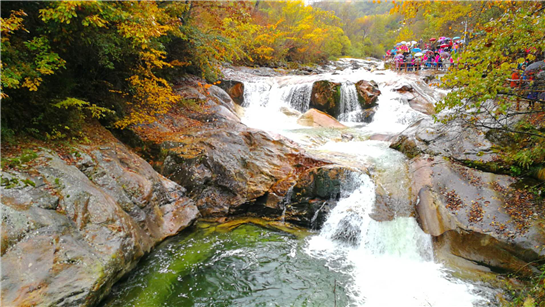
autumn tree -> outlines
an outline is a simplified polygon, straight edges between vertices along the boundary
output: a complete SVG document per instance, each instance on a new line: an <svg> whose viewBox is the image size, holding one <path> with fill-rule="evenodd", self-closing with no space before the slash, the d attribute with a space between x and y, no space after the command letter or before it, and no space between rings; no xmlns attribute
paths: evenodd
<svg viewBox="0 0 545 307"><path fill-rule="evenodd" d="M193 73L211 79L218 78L220 64L244 56L237 39L238 33L227 26L231 22L242 22L249 17L241 13L245 2L192 2L121 1L117 2L85 1L60 1L56 2L2 2L2 81L1 86L2 100L2 133L21 131L50 138L64 138L76 131L86 116L106 117L106 123L121 128L136 124L153 122L157 116L164 114L181 99L173 91L169 80L174 76L186 73Z"/></svg>
<svg viewBox="0 0 545 307"><path fill-rule="evenodd" d="M536 91L545 90L544 81L537 79L532 83L524 82L520 89L512 89L508 80L520 64L527 60L531 62L544 60L545 32L545 18L543 2L519 2L487 1L468 4L456 2L407 2L398 4L395 10L405 15L408 20L416 18L420 11L426 16L440 5L444 15L435 23L438 29L458 31L468 22L467 45L464 51L455 55L457 66L441 78L442 86L452 91L436 106L437 111L449 110L448 115L440 118L443 122L459 121L489 134L498 134L495 140L500 141L496 149L503 161L505 170L515 175L533 175L538 177L545 161L545 128L543 124L544 113L539 96L530 94ZM472 8L471 12L465 6ZM530 108L533 103L537 105Z"/></svg>

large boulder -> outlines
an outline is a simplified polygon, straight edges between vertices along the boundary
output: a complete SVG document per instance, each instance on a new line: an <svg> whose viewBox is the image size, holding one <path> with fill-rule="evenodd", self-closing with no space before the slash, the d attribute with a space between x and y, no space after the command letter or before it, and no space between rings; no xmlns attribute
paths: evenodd
<svg viewBox="0 0 545 307"><path fill-rule="evenodd" d="M315 109L311 109L301 115L297 121L297 123L304 126L313 127L339 128L346 128L346 126L337 121L335 118L321 111Z"/></svg>
<svg viewBox="0 0 545 307"><path fill-rule="evenodd" d="M457 160L468 161L478 164L493 162L495 155L492 149L492 144L487 138L486 134L474 128L468 127L461 124L453 123L446 125L440 122L436 122L431 118L425 118L416 122L391 140L392 144L391 147L404 153L410 158L423 154L428 154L434 156L440 155L450 157Z"/></svg>
<svg viewBox="0 0 545 307"><path fill-rule="evenodd" d="M372 81L360 80L355 84L359 102L363 110L369 109L377 106L378 97L381 93L376 82Z"/></svg>
<svg viewBox="0 0 545 307"><path fill-rule="evenodd" d="M289 198L285 203L286 208L285 215L285 220L296 224L315 229L319 229L325 221L330 211L341 197L343 193L351 193L356 187L354 177L360 175L361 171L343 166L333 165L328 165L320 167L312 168L304 172L298 177L289 194Z"/></svg>
<svg viewBox="0 0 545 307"><path fill-rule="evenodd" d="M433 236L439 257L454 263L462 263L468 261L486 271L505 272L515 272L530 275L537 270L536 263L545 259L545 251L541 248L545 243L545 233L532 204L532 194L514 188L515 179L507 176L484 172L453 163L439 157L437 158L415 158L410 165L410 170L413 175L413 198L417 205L418 220L423 230Z"/></svg>
<svg viewBox="0 0 545 307"><path fill-rule="evenodd" d="M340 106L341 84L339 83L323 80L314 82L312 89L310 103L310 107L326 113L336 118L340 115Z"/></svg>
<svg viewBox="0 0 545 307"><path fill-rule="evenodd" d="M244 85L243 83L239 81L229 80L224 80L219 83L219 87L225 91L231 98L235 103L241 106L244 104Z"/></svg>
<svg viewBox="0 0 545 307"><path fill-rule="evenodd" d="M98 136L91 140L94 145L76 145L68 152L40 149L35 160L3 171L1 192L2 198L0 207L2 218L1 264L2 285L1 306L93 306L107 294L112 284L135 266L139 259L151 250L155 244L189 226L198 217L199 213L193 201L185 196L185 189L155 172L151 166L116 140L103 128L95 127L93 131Z"/></svg>

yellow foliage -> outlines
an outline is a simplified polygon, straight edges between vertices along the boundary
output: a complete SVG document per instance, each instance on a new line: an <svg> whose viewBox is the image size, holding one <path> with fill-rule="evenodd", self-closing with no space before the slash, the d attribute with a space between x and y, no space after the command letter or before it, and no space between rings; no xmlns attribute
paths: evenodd
<svg viewBox="0 0 545 307"><path fill-rule="evenodd" d="M2 37L2 42L8 39L9 35L13 33L14 31L19 30L26 30L23 25L23 18L20 16L27 16L25 12L21 10L16 11L12 11L9 18L0 18L0 29Z"/></svg>
<svg viewBox="0 0 545 307"><path fill-rule="evenodd" d="M38 87L42 81L42 78L32 78L26 77L23 82L22 86L28 88L29 91L37 91L38 89Z"/></svg>
<svg viewBox="0 0 545 307"><path fill-rule="evenodd" d="M127 102L129 114L119 121L115 123L115 126L122 129L128 126L138 124L148 124L154 122L157 116L166 114L174 104L180 101L181 97L175 94L166 80L156 76L144 67L140 67L138 74L131 76L128 80L133 91L133 100Z"/></svg>

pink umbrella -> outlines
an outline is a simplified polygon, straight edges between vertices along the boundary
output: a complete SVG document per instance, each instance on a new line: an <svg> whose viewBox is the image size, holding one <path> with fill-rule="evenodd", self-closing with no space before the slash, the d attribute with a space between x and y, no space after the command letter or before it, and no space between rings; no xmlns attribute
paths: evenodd
<svg viewBox="0 0 545 307"><path fill-rule="evenodd" d="M437 39L435 38L430 38L430 41L435 41Z"/></svg>

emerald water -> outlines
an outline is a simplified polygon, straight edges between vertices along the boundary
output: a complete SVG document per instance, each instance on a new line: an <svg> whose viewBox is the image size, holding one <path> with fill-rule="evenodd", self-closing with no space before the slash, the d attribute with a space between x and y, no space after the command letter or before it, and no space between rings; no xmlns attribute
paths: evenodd
<svg viewBox="0 0 545 307"><path fill-rule="evenodd" d="M335 306L345 306L350 303L344 289L349 278L346 274L329 269L326 265L327 261L314 258L307 253L306 249L308 233L302 231L294 232L286 232L270 227L263 221L255 220L217 225L200 223L193 231L189 231L163 242L157 249L144 259L136 270L113 288L111 293L102 306Z"/></svg>

